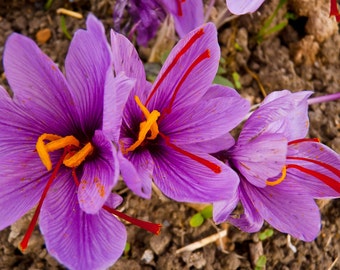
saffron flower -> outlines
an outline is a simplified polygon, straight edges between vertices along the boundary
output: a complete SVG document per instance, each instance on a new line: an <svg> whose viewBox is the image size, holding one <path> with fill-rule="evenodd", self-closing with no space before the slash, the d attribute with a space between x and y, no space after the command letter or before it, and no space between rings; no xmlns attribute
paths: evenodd
<svg viewBox="0 0 340 270"><path fill-rule="evenodd" d="M227 7L231 13L238 15L243 15L243 14L255 12L262 4L265 1L263 0L226 0L226 3Z"/></svg>
<svg viewBox="0 0 340 270"><path fill-rule="evenodd" d="M203 23L204 22L203 5L202 0L148 0L144 1L132 0L118 0L115 5L113 14L114 20L114 27L116 31L124 33L130 36L130 34L136 31L137 33L137 42L139 45L146 46L149 40L155 36L160 24L164 21L167 14L174 18L175 26L176 31L181 38L186 34ZM125 7L131 17L122 31L120 26L123 16Z"/></svg>
<svg viewBox="0 0 340 270"><path fill-rule="evenodd" d="M217 32L215 26L210 23L198 28L191 32L176 45L169 55L153 85L146 81L145 71L136 51L130 42L123 36L112 31L111 38L114 68L116 72L124 72L128 77L136 79L136 83L130 94L123 113L123 120L119 140L120 153L118 154L122 176L129 188L142 197L150 198L152 179L161 191L167 196L177 201L210 202L229 198L234 193L239 180L235 172L227 166L209 154L229 147L233 145L234 140L228 132L238 124L249 110L249 103L238 94L235 90L221 86L211 84L217 71L220 55L220 51L217 40ZM227 193L220 193L222 185L228 186ZM112 141L118 140L113 136Z"/></svg>
<svg viewBox="0 0 340 270"><path fill-rule="evenodd" d="M37 46L33 41L19 34L14 33L8 38L4 53L4 67L9 84L13 91L14 97L10 97L4 88L0 87L0 142L1 146L0 173L0 229L7 227L37 205L34 215L20 246L23 251L27 248L29 239L39 218L40 230L44 236L49 253L70 269L101 269L109 267L119 258L124 249L126 241L126 228L114 215L118 216L138 225L149 227L155 226L128 217L114 209L120 204L122 198L110 192L118 179L119 169L117 159L117 152L103 130L104 92L108 90L113 97L107 100L107 106L115 110L116 115L105 127L118 126L122 114L121 103L116 94L117 88L111 88L119 85L121 91L129 92L134 84L124 76L113 77L110 48L106 40L103 25L91 14L87 20L87 31L81 30L76 32L72 41L65 61L66 79L58 68Z"/></svg>
<svg viewBox="0 0 340 270"><path fill-rule="evenodd" d="M229 165L237 171L240 177L240 184L235 195L231 200L214 203L214 221L219 222L227 220L241 229L248 232L254 232L260 230L264 220L280 231L290 234L295 237L305 241L311 241L318 236L320 228L320 212L313 198L329 198L340 197L340 159L339 155L315 139L304 139L308 131L309 124L307 111L308 107L307 99L312 93L308 91L293 93L286 90L269 94L259 108L248 119L235 145L231 149L219 155L226 160ZM238 218L230 215L239 201L243 205L244 213Z"/></svg>

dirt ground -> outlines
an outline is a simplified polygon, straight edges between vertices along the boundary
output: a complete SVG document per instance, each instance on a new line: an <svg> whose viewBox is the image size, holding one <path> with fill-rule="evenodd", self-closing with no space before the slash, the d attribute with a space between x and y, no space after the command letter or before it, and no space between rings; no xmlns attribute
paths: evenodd
<svg viewBox="0 0 340 270"><path fill-rule="evenodd" d="M274 230L274 234L266 240L259 240L259 233L247 234L228 224L215 226L209 219L196 229L189 226L189 218L197 212L192 206L173 202L155 193L151 200L142 200L126 190L122 183L116 189L125 198L122 208L127 214L143 219L163 224L162 232L158 237L133 226L127 225L129 249L111 269L147 270L158 269L164 270L191 269L255 269L255 264L260 254L266 257L266 269L314 269L318 270L327 269L340 270L340 200L319 201L322 215L322 228L319 236L314 242L306 243L292 238L290 242L286 235ZM329 0L290 0L279 9L270 26L283 25L282 30L273 31L267 30L262 40L258 35L267 19L278 5L279 0L269 0L255 14L238 17L223 24L219 29L219 39L223 59L224 76L233 82L232 72L237 72L241 86L239 93L254 104L260 102L265 94L275 90L288 89L294 91L307 89L314 90L316 96L340 92L340 36L337 23L333 19L329 19ZM70 1L55 0L47 11L43 9L46 1L32 0L0 1L0 54L2 58L6 38L14 31L30 37L39 43L41 49L63 68L64 60L70 42L61 29L61 16L56 13L57 9L62 7L79 12L85 16L91 12L101 19L108 31L113 25L112 15L113 1L105 0L78 0ZM17 247L26 229L30 218L29 214L12 226L0 232L0 269L65 269L48 254L41 236L37 227L30 241L31 246L26 254L22 254ZM340 154L340 101L310 105L310 137L317 137ZM196 250L176 254L176 250L194 242L215 234L221 230L227 230L227 236ZM85 19L65 17L67 29L71 35L79 28L85 26ZM211 12L211 19L216 21L224 0L217 0ZM145 62L148 58L154 41L151 40L149 48L138 48ZM2 64L0 64L1 85L6 85ZM148 65L148 70L159 69L159 65ZM44 41L48 32L52 35ZM269 228L267 224L262 231Z"/></svg>

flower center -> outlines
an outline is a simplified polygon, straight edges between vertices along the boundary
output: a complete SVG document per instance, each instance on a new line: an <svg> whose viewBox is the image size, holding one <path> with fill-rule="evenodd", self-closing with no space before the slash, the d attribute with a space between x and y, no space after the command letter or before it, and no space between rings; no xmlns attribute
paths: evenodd
<svg viewBox="0 0 340 270"><path fill-rule="evenodd" d="M269 181L269 180L266 181L266 185L271 186L275 186L279 184L286 178L286 174L287 170L286 166L283 166L281 174L281 177L273 181Z"/></svg>
<svg viewBox="0 0 340 270"><path fill-rule="evenodd" d="M140 146L145 139L153 140L156 139L156 138L159 133L158 124L157 126L157 121L160 115L160 113L156 110L154 110L150 113L147 108L143 105L138 97L139 96L134 96L135 100L137 104L143 113L146 119L146 120L140 123L140 128L137 141L130 146L129 148L125 149L126 152L133 151L139 146ZM151 133L150 136L146 137L150 130Z"/></svg>
<svg viewBox="0 0 340 270"><path fill-rule="evenodd" d="M79 148L80 143L74 136L70 136L62 137L57 135L44 133L38 139L36 145L36 149L39 156L42 162L49 172L52 168L52 164L49 153L66 147L70 147L68 151L63 160L63 164L67 167L73 168L77 167L84 161L86 157L92 154L94 148L90 142L89 142L82 148L78 151L72 150L72 148L75 149ZM45 144L45 141L50 141L49 143Z"/></svg>

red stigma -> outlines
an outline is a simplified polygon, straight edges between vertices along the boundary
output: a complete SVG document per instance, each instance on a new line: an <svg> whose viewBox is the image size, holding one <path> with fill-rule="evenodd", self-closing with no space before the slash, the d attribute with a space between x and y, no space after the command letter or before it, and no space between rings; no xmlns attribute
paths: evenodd
<svg viewBox="0 0 340 270"><path fill-rule="evenodd" d="M304 139L299 139L288 142L288 145L296 144L304 142L315 142L320 143L320 140L317 138L302 138Z"/></svg>
<svg viewBox="0 0 340 270"><path fill-rule="evenodd" d="M178 16L183 16L182 3L186 2L184 1L186 0L176 0L177 8L178 12Z"/></svg>
<svg viewBox="0 0 340 270"><path fill-rule="evenodd" d="M50 177L47 182L40 199L32 219L26 232L23 239L19 245L19 249L24 252L28 246L28 242L34 230L34 228L37 222L41 209L43 203L46 197L48 191L57 175L58 172L62 164L65 157L69 151L69 147L65 147L63 154L56 165Z"/></svg>
<svg viewBox="0 0 340 270"><path fill-rule="evenodd" d="M157 224L141 220L131 217L119 211L104 205L102 208L112 214L131 223L132 224L137 226L154 234L158 235L160 232L162 226L161 224Z"/></svg>
<svg viewBox="0 0 340 270"><path fill-rule="evenodd" d="M161 133L158 134L165 140L166 145L167 145L179 153L190 158L195 161L203 165L211 170L215 173L221 173L221 167L210 161L202 158L187 151L178 147L170 142L170 138L165 135Z"/></svg>
<svg viewBox="0 0 340 270"><path fill-rule="evenodd" d="M154 86L152 90L145 103L145 106L147 106L151 99L154 95L158 89L161 84L165 79L180 59L192 46L199 38L203 36L204 32L204 31L203 27L194 34L184 46L177 54L164 72L161 76L160 78Z"/></svg>
<svg viewBox="0 0 340 270"><path fill-rule="evenodd" d="M340 15L337 4L337 0L330 0L330 16L335 16L337 22L339 22L340 20Z"/></svg>

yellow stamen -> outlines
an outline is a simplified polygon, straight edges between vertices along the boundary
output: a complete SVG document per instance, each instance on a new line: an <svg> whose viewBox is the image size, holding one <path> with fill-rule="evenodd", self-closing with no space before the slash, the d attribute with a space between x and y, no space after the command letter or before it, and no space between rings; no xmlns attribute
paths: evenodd
<svg viewBox="0 0 340 270"><path fill-rule="evenodd" d="M85 159L85 158L93 152L94 148L90 142L89 141L86 145L72 156L68 158L68 157L65 158L63 162L64 165L71 168L74 168L80 165Z"/></svg>
<svg viewBox="0 0 340 270"><path fill-rule="evenodd" d="M280 178L274 181L268 181L267 179L266 184L266 185L273 186L280 184L285 178L286 176L286 167L285 165L282 169L282 174Z"/></svg>
<svg viewBox="0 0 340 270"><path fill-rule="evenodd" d="M36 145L36 149L39 156L42 162L49 172L52 168L52 165L49 154L48 155L48 150L47 150L45 145L44 140L48 140L52 141L53 140L57 140L61 138L61 137L57 135L44 133L38 139Z"/></svg>
<svg viewBox="0 0 340 270"><path fill-rule="evenodd" d="M147 120L150 116L150 113L146 107L142 104L138 96L136 96L134 97L137 104L139 106L145 117ZM152 140L156 138L159 132L157 122L156 124L156 120L150 127L151 135L148 137L147 138ZM154 112L155 111L159 113L157 110L152 111Z"/></svg>
<svg viewBox="0 0 340 270"><path fill-rule="evenodd" d="M137 141L124 151L127 152L132 151L136 149L145 139L150 130L151 134L147 139L151 139L152 140L156 138L159 133L158 124L157 126L157 121L160 115L160 113L156 110L154 110L150 113L147 108L143 105L138 97L139 96L135 96L135 100L137 104L140 108L144 115L146 119L146 121L141 122L140 125L140 130L139 132Z"/></svg>
<svg viewBox="0 0 340 270"><path fill-rule="evenodd" d="M64 137L54 141L49 142L51 143L46 144L46 148L48 152L50 152L64 148L64 147L72 145L73 146L79 147L79 142L75 137L71 136L67 136L65 137Z"/></svg>

